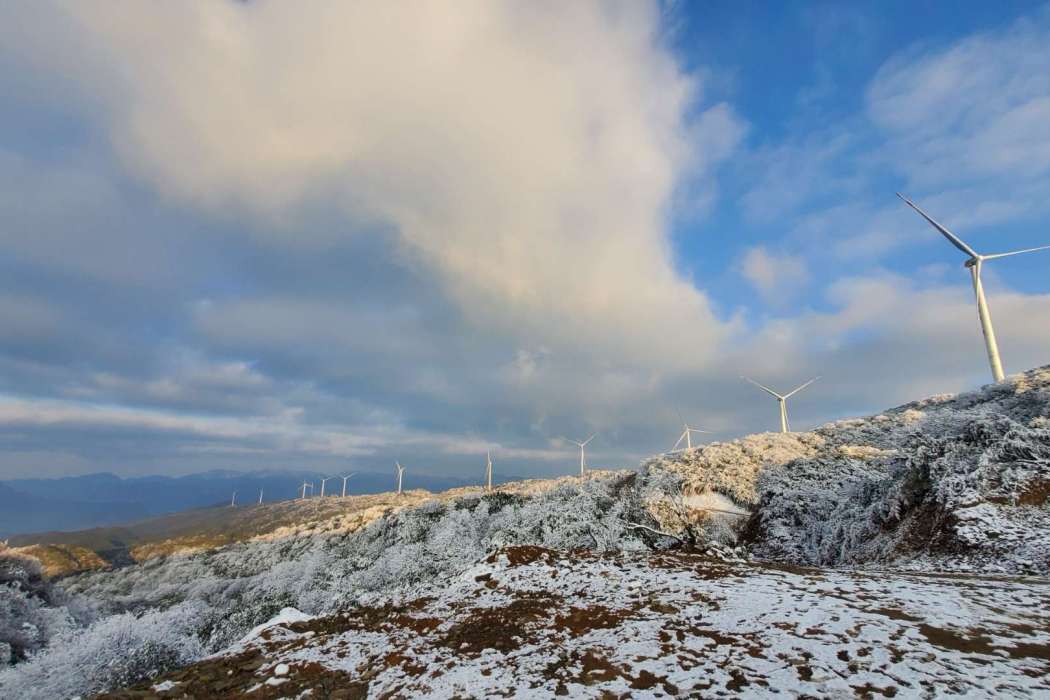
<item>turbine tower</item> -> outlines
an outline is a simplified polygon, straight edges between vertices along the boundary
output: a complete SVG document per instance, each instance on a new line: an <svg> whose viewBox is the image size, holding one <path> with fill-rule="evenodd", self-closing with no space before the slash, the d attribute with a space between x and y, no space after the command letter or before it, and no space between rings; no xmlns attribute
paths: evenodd
<svg viewBox="0 0 1050 700"><path fill-rule="evenodd" d="M301 492L301 499L305 499L306 495L307 483L305 480L300 488Z"/></svg>
<svg viewBox="0 0 1050 700"><path fill-rule="evenodd" d="M320 498L323 498L325 493L325 485L328 480L332 480L334 477L321 478L321 487Z"/></svg>
<svg viewBox="0 0 1050 700"><path fill-rule="evenodd" d="M351 477L355 475L355 473L351 473L342 477L342 497L346 497L347 480Z"/></svg>
<svg viewBox="0 0 1050 700"><path fill-rule="evenodd" d="M977 303L978 314L994 381L999 383L1005 378L994 331L981 279L982 266L985 261L1004 257L1050 249L1049 245L1003 253L987 255L981 255L942 225L933 219L909 199L898 192L898 196L944 236L954 246L969 257L963 265L969 269Z"/></svg>
<svg viewBox="0 0 1050 700"><path fill-rule="evenodd" d="M235 507L236 505L236 496L237 492L235 491L234 490L231 499L230 507Z"/></svg>
<svg viewBox="0 0 1050 700"><path fill-rule="evenodd" d="M263 502L263 489L261 488L259 492L258 504L262 504Z"/></svg>
<svg viewBox="0 0 1050 700"><path fill-rule="evenodd" d="M763 385L747 377L740 377L767 392L778 400L780 413L781 425L781 432L785 433L789 432L789 425L786 404L787 399L807 387L820 378L819 376L812 379L791 391L786 394L782 395Z"/></svg>
<svg viewBox="0 0 1050 700"><path fill-rule="evenodd" d="M490 491L492 490L492 482L493 466L490 453L491 452L487 451L486 473L487 483L487 490Z"/></svg>
<svg viewBox="0 0 1050 700"><path fill-rule="evenodd" d="M568 441L576 444L580 449L580 475L584 476L586 472L585 447L596 435L596 432L582 442L571 440Z"/></svg>
<svg viewBox="0 0 1050 700"><path fill-rule="evenodd" d="M402 487L403 475L405 468L401 466L399 462L396 462L397 476L398 481L397 490L397 495L401 496L402 492Z"/></svg>
<svg viewBox="0 0 1050 700"><path fill-rule="evenodd" d="M684 440L686 444L686 450L692 450L691 435L693 433L709 433L713 431L691 428L679 414L679 418L681 419L684 428L683 432L672 448L672 452L678 449L678 447Z"/></svg>

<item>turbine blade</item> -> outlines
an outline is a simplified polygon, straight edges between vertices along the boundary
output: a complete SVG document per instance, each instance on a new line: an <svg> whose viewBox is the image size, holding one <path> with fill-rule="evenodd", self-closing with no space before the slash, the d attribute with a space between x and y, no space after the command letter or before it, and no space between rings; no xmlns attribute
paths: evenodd
<svg viewBox="0 0 1050 700"><path fill-rule="evenodd" d="M933 219L909 199L898 192L897 196L901 198L904 202L918 213L925 219L956 247L961 251L972 257L977 258L982 257L968 245L945 227Z"/></svg>
<svg viewBox="0 0 1050 700"><path fill-rule="evenodd" d="M1020 250L997 254L983 256L985 260L1000 258L1026 253L1050 249L1050 245L1033 248Z"/></svg>
<svg viewBox="0 0 1050 700"><path fill-rule="evenodd" d="M585 446L595 437L597 433L594 433L583 442L581 446Z"/></svg>
<svg viewBox="0 0 1050 700"><path fill-rule="evenodd" d="M822 377L818 376L810 380L787 394L783 397L786 399L797 393L810 385Z"/></svg>
<svg viewBox="0 0 1050 700"><path fill-rule="evenodd" d="M741 376L741 378L753 384L776 398L780 399L784 398L779 394L771 389L745 376Z"/></svg>
<svg viewBox="0 0 1050 700"><path fill-rule="evenodd" d="M673 451L677 450L682 441L686 439L686 433L683 433L672 447L672 451Z"/></svg>

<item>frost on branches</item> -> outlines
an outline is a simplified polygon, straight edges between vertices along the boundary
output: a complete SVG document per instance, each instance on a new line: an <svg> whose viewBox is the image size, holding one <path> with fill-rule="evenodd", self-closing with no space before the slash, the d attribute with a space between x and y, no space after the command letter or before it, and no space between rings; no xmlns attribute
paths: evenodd
<svg viewBox="0 0 1050 700"><path fill-rule="evenodd" d="M0 554L0 652L19 662L0 671L0 697L49 698L82 695L131 684L229 647L255 627L290 607L311 616L405 600L449 581L497 549L534 544L554 550L631 551L687 546L704 547L728 559L736 555L719 545L746 545L753 556L813 565L885 566L926 569L1050 573L1050 368L1042 368L965 395L925 399L872 417L834 422L807 433L756 435L653 458L639 472L557 482L545 489L447 495L391 512L356 530L288 527L278 535L207 550L160 556L127 568L82 573L50 586L31 560Z"/></svg>
<svg viewBox="0 0 1050 700"><path fill-rule="evenodd" d="M1050 561L1050 368L1040 368L970 393L926 399L868 418L837 421L808 433L755 435L727 444L713 444L688 453L659 456L645 465L649 472L664 471L682 476L687 493L711 489L754 511L749 522L736 531L755 556L814 565L868 564L985 572L1049 573ZM708 517L709 522L724 524L724 519Z"/></svg>
<svg viewBox="0 0 1050 700"><path fill-rule="evenodd" d="M470 567L499 546L534 543L555 549L645 549L642 538L625 524L646 517L628 476L583 481L531 497L499 493L468 496L444 503L435 501L381 518L359 532L330 535L303 535L278 540L241 543L209 551L154 559L139 565L111 571L86 573L63 580L64 589L79 601L89 601L98 607L98 621L53 637L50 646L0 674L0 697L49 698L91 693L128 684L224 648L289 606L311 614L331 613L348 606L411 593Z"/></svg>

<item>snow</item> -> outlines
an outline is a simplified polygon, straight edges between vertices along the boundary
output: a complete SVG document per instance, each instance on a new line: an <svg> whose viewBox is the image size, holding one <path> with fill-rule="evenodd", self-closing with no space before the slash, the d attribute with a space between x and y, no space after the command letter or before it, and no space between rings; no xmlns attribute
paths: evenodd
<svg viewBox="0 0 1050 700"><path fill-rule="evenodd" d="M277 615L263 623L255 627L244 637L240 640L239 644L243 645L259 636L264 631L279 626L286 626L292 623L308 621L314 617L291 607L284 607Z"/></svg>
<svg viewBox="0 0 1050 700"><path fill-rule="evenodd" d="M1017 695L1044 692L1047 579L1018 576L1050 573L1050 369L1042 368L972 393L926 399L872 417L837 421L807 433L757 435L648 460L639 474L598 474L481 493L476 490L429 500L420 492L396 508L362 500L368 511L277 531L253 541L69 577L44 597L24 562L13 560L14 584L0 585L0 644L9 633L30 658L0 672L0 697L48 698L91 694L152 679L176 667L266 646L268 657L251 684L263 687L278 662L290 665L287 689L298 689L300 665L315 657L334 673L359 674L363 664L387 664L369 688L452 696L480 673L492 694L589 694L596 674L609 692L662 692L665 683L689 693L762 692L763 684L811 695L872 694L893 684L904 695L927 694L928 684L959 693ZM371 624L340 634L338 652L325 625L341 612L402 604L425 595L434 599L401 619L430 617L441 624L423 630ZM484 649L461 627L475 618L490 626L500 610L516 604L525 622L512 625L516 648ZM726 560L716 565L682 564L684 555L655 553L683 543L694 543ZM576 607L595 620L621 610L615 625L586 627L570 640ZM525 564L513 560L522 545L539 545L556 551ZM762 561L854 569L811 570L739 561L745 553ZM427 640L460 633L457 649ZM382 649L404 663L376 661ZM966 572L965 576L933 576L933 572Z"/></svg>
<svg viewBox="0 0 1050 700"><path fill-rule="evenodd" d="M562 690L570 696L716 694L737 690L754 697L849 696L866 692L921 697L950 693L976 697L1015 697L1050 693L1050 612L1045 608L1050 580L806 570L719 561L687 554L572 555L550 552L541 559L511 567L503 556L470 568L483 582L462 577L404 605L364 630L354 622L354 612L320 627L314 636L255 642L270 660L289 666L289 681L298 681L308 664L318 664L351 680L369 677L368 696L551 696ZM449 644L464 624L536 599L542 595L542 613L500 619L489 640ZM503 650L482 646L499 644L500 633L513 635L515 642ZM438 621L432 629L419 625L428 620Z"/></svg>

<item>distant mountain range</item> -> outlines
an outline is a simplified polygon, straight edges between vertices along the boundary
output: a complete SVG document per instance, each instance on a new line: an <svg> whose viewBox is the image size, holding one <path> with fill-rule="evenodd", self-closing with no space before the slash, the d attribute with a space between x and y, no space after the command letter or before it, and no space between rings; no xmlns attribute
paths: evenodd
<svg viewBox="0 0 1050 700"><path fill-rule="evenodd" d="M281 472L239 472L222 470L193 474L179 477L153 476L125 478L109 473L101 473L52 479L21 479L0 481L0 538L31 532L76 530L122 523L189 509L229 503L234 490L239 504L256 503L261 489L266 502L295 498L304 479L315 483L315 495L319 493L320 483L316 474L291 471ZM348 494L371 494L394 490L396 486L394 474L359 472L348 481ZM449 477L412 474L406 477L405 487L439 491L466 485L468 481ZM327 482L327 492L335 494L341 492L342 480L337 478Z"/></svg>

